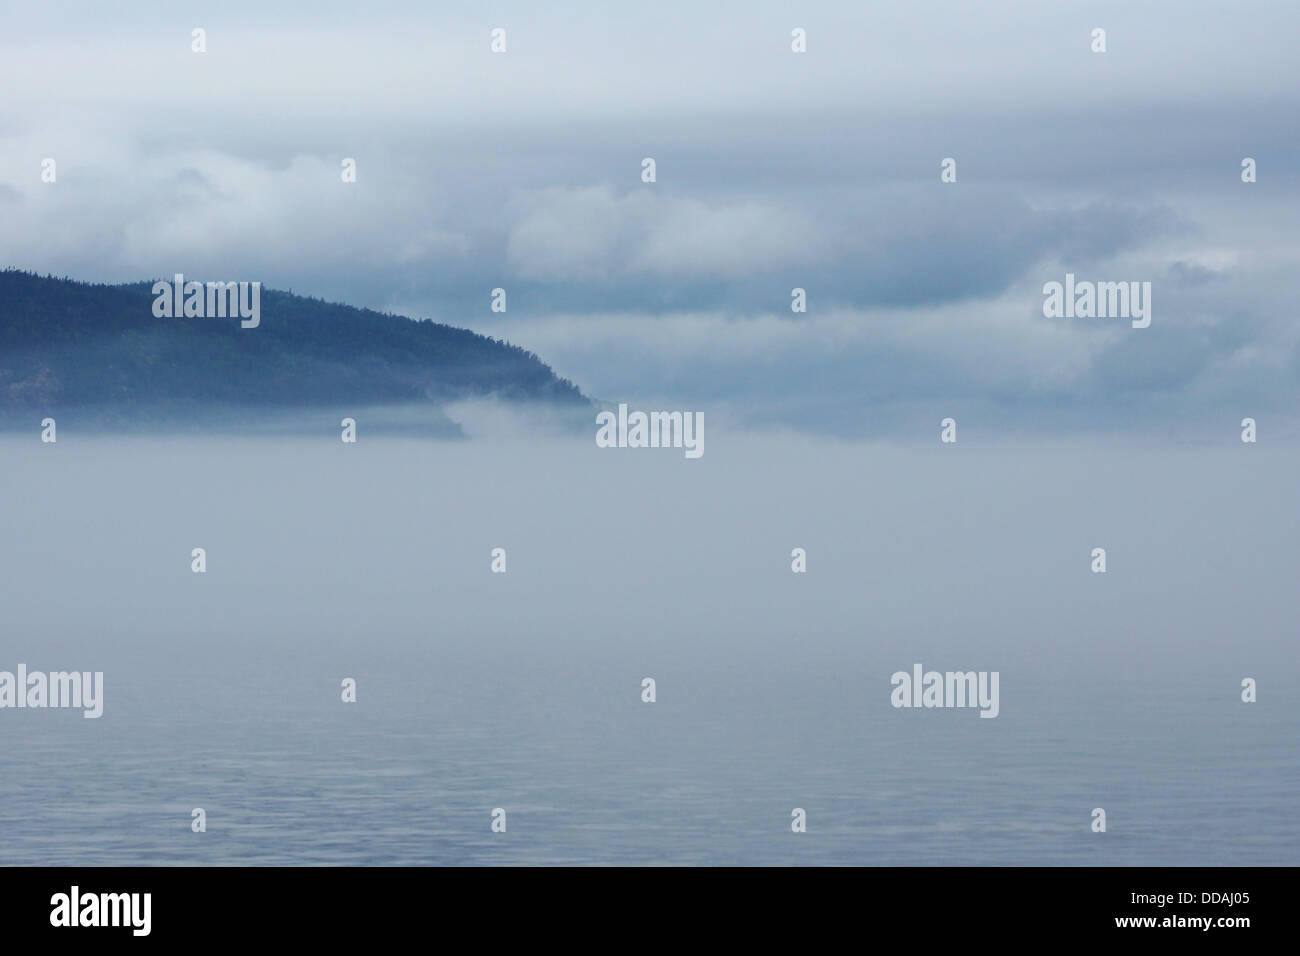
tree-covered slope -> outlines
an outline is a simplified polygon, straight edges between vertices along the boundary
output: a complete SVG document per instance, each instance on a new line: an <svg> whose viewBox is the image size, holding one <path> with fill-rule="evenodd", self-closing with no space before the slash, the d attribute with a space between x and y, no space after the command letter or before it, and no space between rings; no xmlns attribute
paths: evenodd
<svg viewBox="0 0 1300 956"><path fill-rule="evenodd" d="M0 412L52 411L67 408L133 410L249 406L304 407L439 401L478 396L578 404L586 401L573 383L559 378L538 357L521 348L459 328L379 313L263 288L258 327L242 329L238 318L158 318L153 313L152 281L119 286L89 284L6 269L0 272Z"/></svg>

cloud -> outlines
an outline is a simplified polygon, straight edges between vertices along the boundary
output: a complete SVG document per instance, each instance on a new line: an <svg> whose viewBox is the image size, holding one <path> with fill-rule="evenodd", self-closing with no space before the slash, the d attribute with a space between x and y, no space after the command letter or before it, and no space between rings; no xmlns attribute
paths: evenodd
<svg viewBox="0 0 1300 956"><path fill-rule="evenodd" d="M0 126L0 263L109 282L183 273L248 279L362 306L391 309L511 337L595 395L666 395L729 403L749 418L856 422L899 404L977 402L1014 410L1002 418L1053 419L1064 406L1122 427L1135 400L1179 413L1228 402L1283 408L1295 398L1300 351L1292 315L1300 173L1293 116L1300 69L1287 51L1300 9L1257 3L1092 4L1083 22L1072 6L1024 2L988 10L953 1L876 10L841 2L792 13L784 3L673 4L606 12L565 4L446 12L410 2L372 11L334 2L274 6L234 0L196 22L163 3L56 18L42 5L18 8L0 43L0 83L15 89L39 81L41 95L13 103ZM1044 322L1040 286L1068 271L1096 279L1153 281L1152 329ZM1100 57L1086 50L1093 21L1107 26L1111 51ZM510 52L490 54L488 29L508 28ZM208 28L209 54L189 52L189 29ZM808 29L809 53L789 53L791 26ZM1259 183L1239 181L1243 155L1259 160ZM956 157L958 182L939 183L939 160ZM41 158L58 159L58 184L40 182ZM494 287L508 289L509 313L489 311ZM806 289L809 312L789 312L792 288ZM658 182L640 182L642 157L657 159ZM357 159L357 183L340 182L342 158Z"/></svg>
<svg viewBox="0 0 1300 956"><path fill-rule="evenodd" d="M762 273L774 267L808 266L829 251L825 237L806 213L764 200L708 202L700 199L656 196L652 186L618 196L608 185L579 188L554 188L516 196L508 212L513 219L507 247L510 267L522 278L536 280L609 279L629 276L664 278L738 278Z"/></svg>

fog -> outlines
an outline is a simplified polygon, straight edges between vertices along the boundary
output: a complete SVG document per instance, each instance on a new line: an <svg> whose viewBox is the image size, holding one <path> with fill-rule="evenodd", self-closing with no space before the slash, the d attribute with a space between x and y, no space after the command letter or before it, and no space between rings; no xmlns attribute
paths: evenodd
<svg viewBox="0 0 1300 956"><path fill-rule="evenodd" d="M674 449L600 449L589 439L564 437L437 441L369 438L362 418L356 445L342 444L335 427L318 437L88 437L63 433L55 446L16 436L4 437L3 507L9 545L1 554L11 646L34 656L61 646L98 656L161 641L217 651L245 643L344 654L378 646L550 648L559 653L606 649L732 654L773 647L839 653L848 648L954 648L972 654L1015 653L1105 669L1116 647L1164 668L1196 661L1238 666L1291 645L1298 522L1290 503L1296 454L1292 448L1241 444L1232 432L1216 445L1086 439L955 443L866 443L709 431L701 460ZM1091 548L1108 549L1108 574L1089 573ZM490 573L490 550L507 549L507 574ZM190 573L190 551L206 548L208 573ZM808 551L808 573L790 573L793 547Z"/></svg>
<svg viewBox="0 0 1300 956"><path fill-rule="evenodd" d="M1276 444L1180 444L1112 440L851 442L713 430L698 461L675 449L598 449L591 440L554 434L445 441L367 437L362 421L354 446L328 431L317 437L26 437L0 439L6 624L0 638L0 669L104 671L104 716L96 721L56 710L0 712L0 778L11 782L1 815L33 838L10 852L36 860L69 853L84 862L491 862L532 861L1294 862L1295 824L1285 805L1295 785L1297 516L1289 505L1298 455ZM890 675L918 663L940 670L1000 671L1001 713L896 710L889 705ZM811 805L824 839L793 857L777 846L793 806ZM488 844L487 810L502 804L521 810L517 844ZM1109 849L1086 841L1089 810L1105 805L1120 829ZM190 808L203 806L215 823L211 841L188 832ZM40 850L54 826L81 836ZM1090 572L1092 548L1107 548L1107 573ZM1239 700L1244 677L1259 682L1258 703ZM342 678L357 679L357 703L340 701ZM791 573L794 547L807 550L807 573ZM206 549L206 573L190 571L194 547ZM657 681L657 701L641 702L643 678ZM506 549L506 573L491 571L493 548Z"/></svg>

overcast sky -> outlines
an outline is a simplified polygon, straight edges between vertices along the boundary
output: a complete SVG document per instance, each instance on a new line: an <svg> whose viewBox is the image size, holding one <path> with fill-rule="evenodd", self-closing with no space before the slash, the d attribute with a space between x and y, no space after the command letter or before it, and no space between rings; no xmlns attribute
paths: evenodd
<svg viewBox="0 0 1300 956"><path fill-rule="evenodd" d="M0 264L108 282L174 274L244 281L473 328L524 344L594 397L684 408L725 406L740 421L851 433L947 413L1006 429L1072 426L1110 430L1181 421L1233 429L1243 416L1292 418L1300 392L1300 333L1293 290L1300 257L1298 6L1282 2L910 2L577 4L256 2L4 3L0 26ZM1152 327L1137 331L1121 320L1044 319L1042 285L1070 271L1083 279L1152 282ZM808 313L790 312L791 288L807 289ZM489 311L492 288L507 289L508 313ZM1242 157L1258 161L1258 183L1241 183ZM942 158L956 158L958 182L940 183ZM657 160L657 183L641 183L641 158ZM490 52L490 30L506 29L507 53ZM41 160L57 160L57 184L41 183ZM342 158L356 158L358 182L340 181ZM808 53L790 52L793 28L806 29ZM1107 53L1090 51L1092 28L1107 30ZM207 53L190 52L193 28L207 30Z"/></svg>

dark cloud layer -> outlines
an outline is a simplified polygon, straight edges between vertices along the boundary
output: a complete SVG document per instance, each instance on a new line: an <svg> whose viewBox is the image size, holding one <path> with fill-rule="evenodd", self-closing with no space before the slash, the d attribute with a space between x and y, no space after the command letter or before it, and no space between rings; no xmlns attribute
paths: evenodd
<svg viewBox="0 0 1300 956"><path fill-rule="evenodd" d="M1286 46L1300 24L1296 9L1267 3L1005 4L930 3L883 12L831 2L795 12L782 4L667 5L622 11L512 5L438 13L415 3L363 15L347 4L210 7L143 4L120 16L56 5L12 10L0 46L0 78L10 90L39 82L41 97L16 98L0 123L0 262L108 282L181 272L249 279L326 298L431 317L514 339L597 396L729 405L737 420L854 432L886 408L920 411L966 402L1047 426L1067 415L1119 428L1139 413L1192 416L1294 408L1300 338L1291 311L1300 175L1295 127L1298 69ZM1153 326L1043 318L1041 285L1071 271L1086 279L1153 282ZM486 43L492 26L509 29L510 51L494 57ZM789 53L791 27L808 29L809 53ZM1109 52L1088 52L1092 27L1108 29ZM192 27L208 29L209 53L189 52ZM956 158L958 182L940 184L939 162ZM1259 182L1241 183L1240 161L1257 159ZM39 181L43 158L58 160L57 184ZM507 289L508 313L488 310L494 287ZM808 313L790 312L792 288L807 290ZM340 182L342 158L357 159L358 182ZM658 182L640 182L641 159L656 159Z"/></svg>

